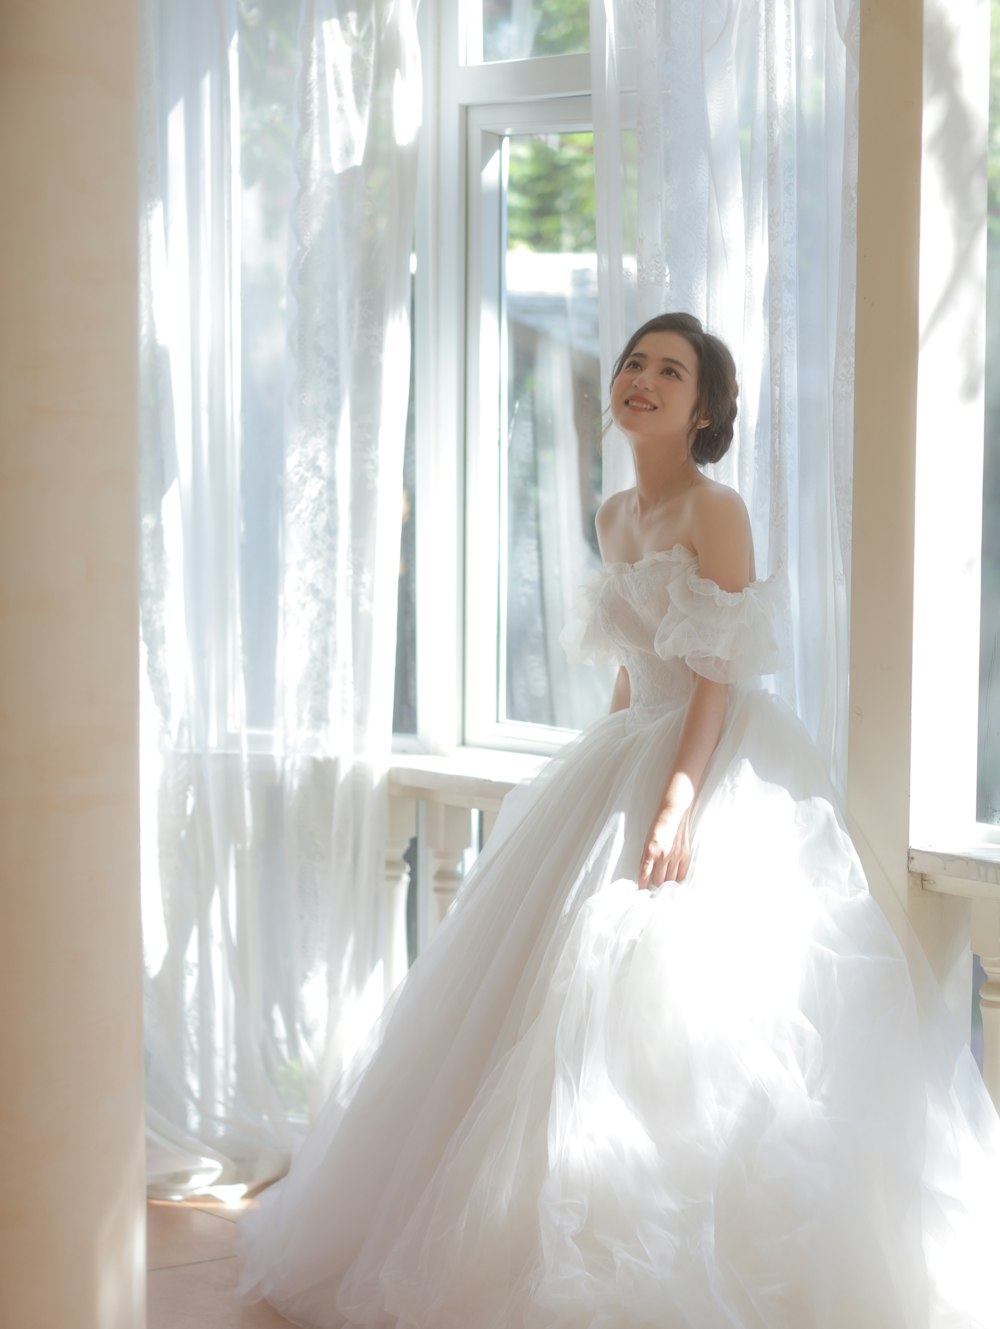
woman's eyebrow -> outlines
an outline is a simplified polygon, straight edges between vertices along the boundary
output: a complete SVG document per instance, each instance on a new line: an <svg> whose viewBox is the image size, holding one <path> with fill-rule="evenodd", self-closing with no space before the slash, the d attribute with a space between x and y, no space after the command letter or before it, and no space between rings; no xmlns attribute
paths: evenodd
<svg viewBox="0 0 1000 1329"><path fill-rule="evenodd" d="M691 373L691 369L682 361L673 357L662 357L660 363L663 364L669 363L677 366L685 370L686 372ZM638 359L648 360L648 355L643 352L634 351L630 354L629 359Z"/></svg>

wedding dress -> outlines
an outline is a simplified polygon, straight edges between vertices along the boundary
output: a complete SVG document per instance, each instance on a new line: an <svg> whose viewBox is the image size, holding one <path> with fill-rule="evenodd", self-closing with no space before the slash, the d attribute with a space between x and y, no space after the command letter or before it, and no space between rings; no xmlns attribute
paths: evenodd
<svg viewBox="0 0 1000 1329"><path fill-rule="evenodd" d="M296 1323L333 1329L971 1329L1000 1326L998 1122L981 1080L926 971L913 975L892 929L871 897L814 748L791 712L756 682L778 662L783 608L774 579L728 594L700 576L694 556L683 546L599 573L565 642L581 658L627 664L632 706L598 722L507 798L491 837L439 932L389 1004L366 1054L334 1092L290 1170L244 1225L241 1292L266 1298ZM686 880L645 893L634 884L642 847L671 762L695 672L731 684L726 722L692 813L693 858Z"/></svg>

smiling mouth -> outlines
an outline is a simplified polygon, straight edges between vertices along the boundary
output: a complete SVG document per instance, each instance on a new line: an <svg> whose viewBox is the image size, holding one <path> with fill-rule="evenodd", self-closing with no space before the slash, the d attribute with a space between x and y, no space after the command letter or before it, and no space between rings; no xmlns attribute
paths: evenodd
<svg viewBox="0 0 1000 1329"><path fill-rule="evenodd" d="M628 408L644 411L652 411L657 409L652 403L648 402L641 398L634 398L627 398L625 404Z"/></svg>

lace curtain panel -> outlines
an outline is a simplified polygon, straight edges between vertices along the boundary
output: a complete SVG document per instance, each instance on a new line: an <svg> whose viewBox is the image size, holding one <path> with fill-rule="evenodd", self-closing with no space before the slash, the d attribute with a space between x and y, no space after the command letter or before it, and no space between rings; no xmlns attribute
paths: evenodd
<svg viewBox="0 0 1000 1329"><path fill-rule="evenodd" d="M268 0L257 3L146 0L144 14L142 264L142 815L149 1176L153 1193L178 1195L214 1184L252 1185L281 1172L301 1124L313 1113L383 1005L381 837L391 727L402 460L409 367L410 254L421 93L414 10L410 1Z"/></svg>
<svg viewBox="0 0 1000 1329"><path fill-rule="evenodd" d="M851 0L591 0L602 356L605 382L615 355L633 327L667 308L689 310L732 346L742 387L735 445L713 474L739 489L751 512L759 575L783 570L790 580L795 666L778 679L778 688L808 726L842 792L846 762L856 203L858 4ZM609 435L605 452L605 493L632 483L625 440Z"/></svg>

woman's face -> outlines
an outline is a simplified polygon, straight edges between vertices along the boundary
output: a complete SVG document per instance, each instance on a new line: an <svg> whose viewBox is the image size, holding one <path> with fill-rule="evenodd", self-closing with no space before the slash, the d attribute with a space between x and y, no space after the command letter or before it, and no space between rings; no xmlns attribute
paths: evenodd
<svg viewBox="0 0 1000 1329"><path fill-rule="evenodd" d="M694 348L681 334L673 332L652 332L644 335L626 358L621 370L612 383L611 412L616 425L626 434L639 437L679 436L687 439L695 428L698 397L698 357Z"/></svg>

